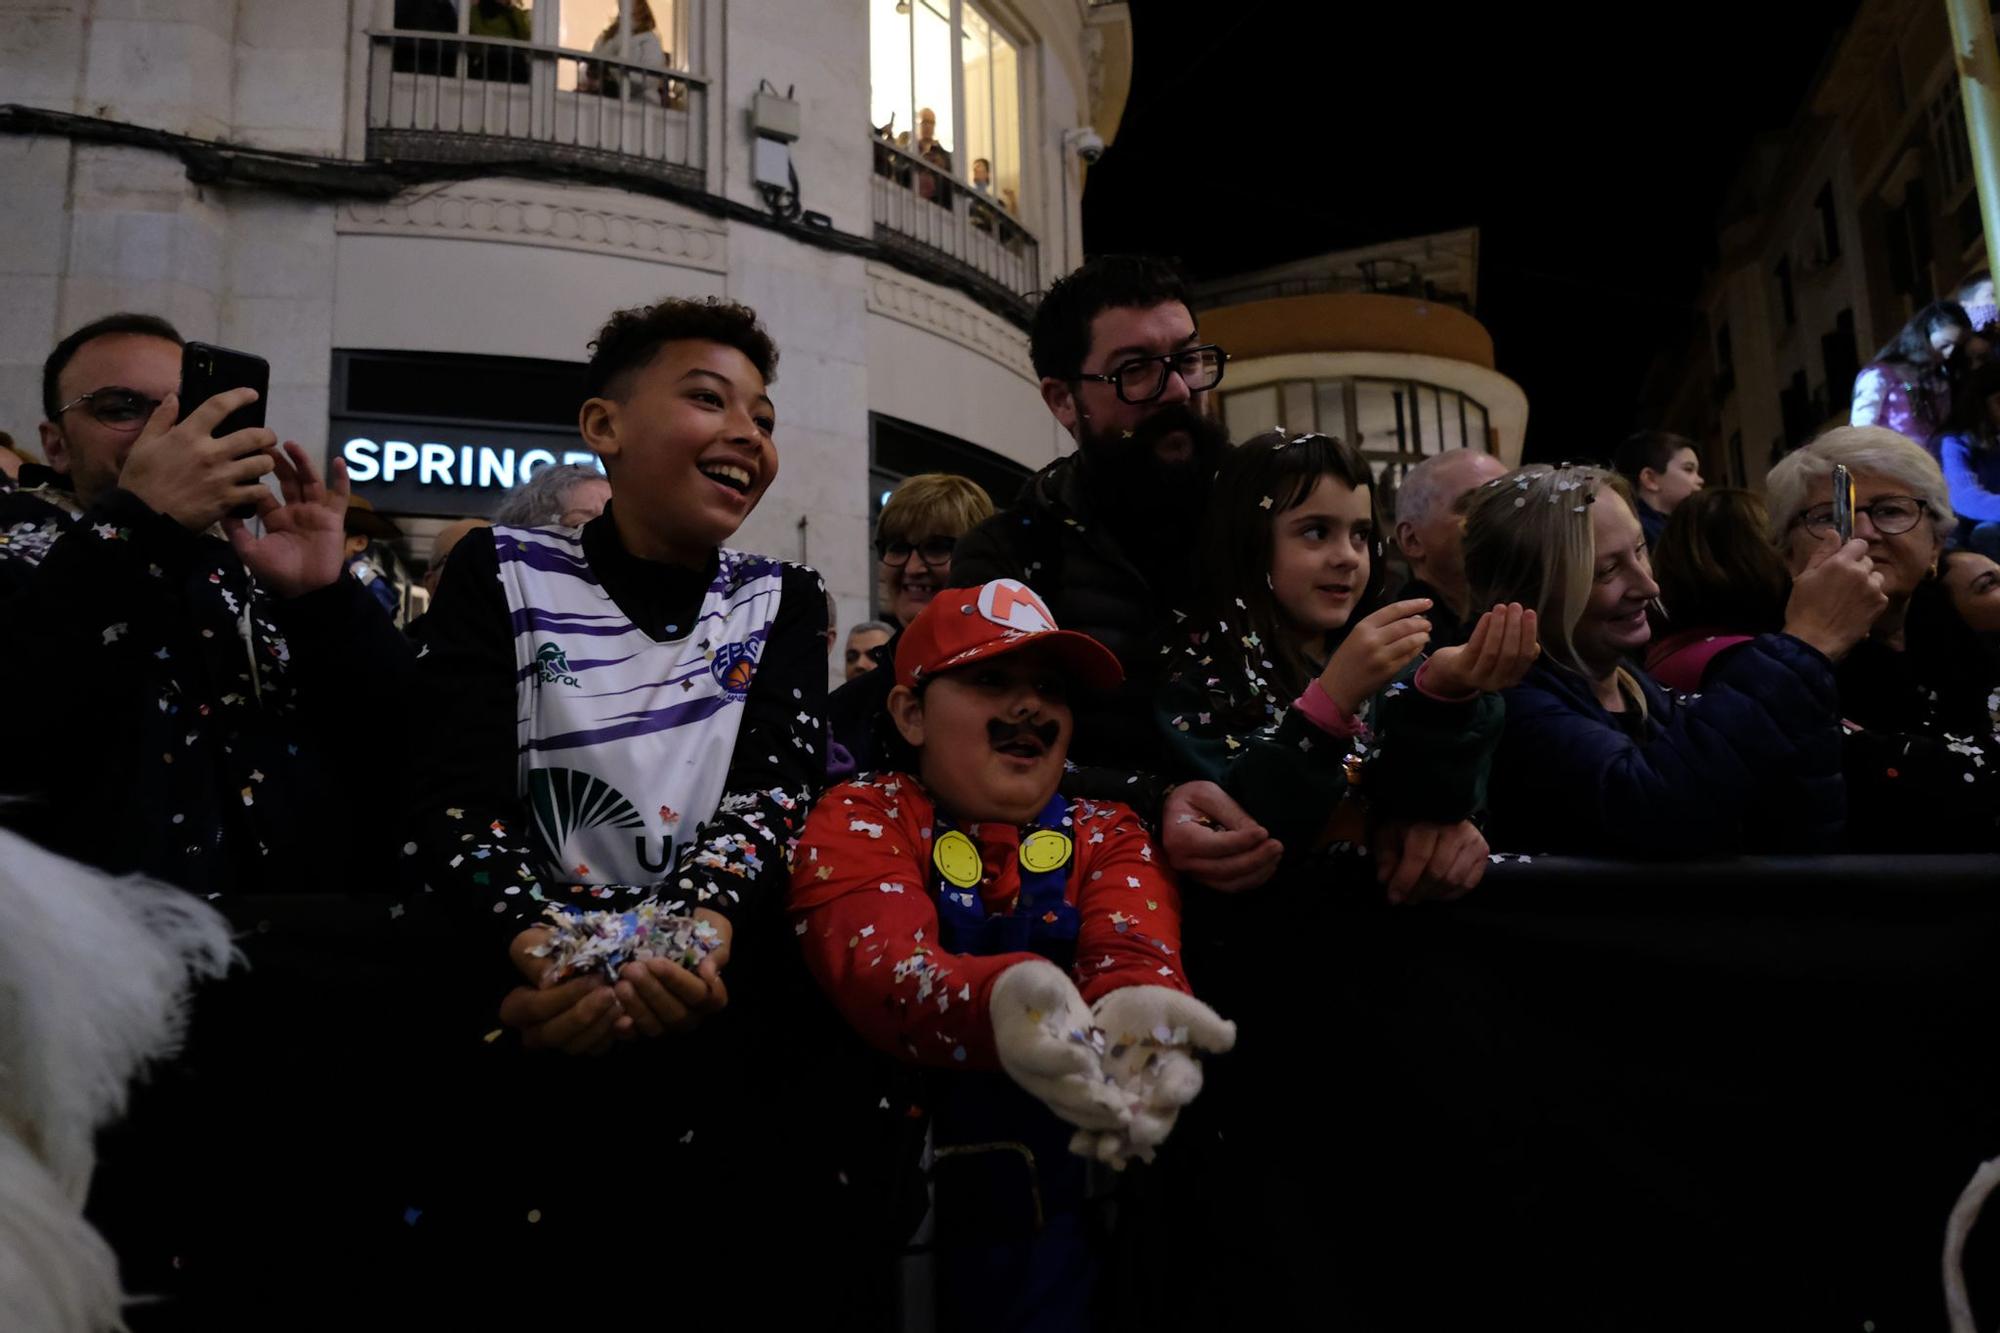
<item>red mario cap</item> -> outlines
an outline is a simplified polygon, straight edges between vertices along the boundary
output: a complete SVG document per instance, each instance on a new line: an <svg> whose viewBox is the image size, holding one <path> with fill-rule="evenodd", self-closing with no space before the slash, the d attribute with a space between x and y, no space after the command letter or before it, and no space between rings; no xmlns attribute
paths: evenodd
<svg viewBox="0 0 2000 1333"><path fill-rule="evenodd" d="M940 590L902 633L895 657L896 682L914 688L921 679L1031 646L1052 648L1068 674L1087 690L1113 692L1123 682L1123 670L1115 655L1088 634L1059 630L1045 604L1033 590L1013 579L997 579L979 587Z"/></svg>

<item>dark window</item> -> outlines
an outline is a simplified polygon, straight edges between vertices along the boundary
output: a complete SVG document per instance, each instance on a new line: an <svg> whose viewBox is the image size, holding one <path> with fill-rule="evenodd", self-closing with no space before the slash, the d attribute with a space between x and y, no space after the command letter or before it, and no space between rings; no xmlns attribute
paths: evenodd
<svg viewBox="0 0 2000 1333"><path fill-rule="evenodd" d="M1930 300L1933 292L1930 264L1932 253L1932 223L1926 190L1921 180L1913 180L1907 185L1903 203L1886 215L1887 264L1892 286L1898 293L1908 296L1913 306L1920 306Z"/></svg>
<svg viewBox="0 0 2000 1333"><path fill-rule="evenodd" d="M343 351L336 354L334 411L389 416L404 420L438 420L574 427L586 396L583 364L546 360L408 352Z"/></svg>
<svg viewBox="0 0 2000 1333"><path fill-rule="evenodd" d="M1822 186L1815 199L1815 206L1820 218L1823 262L1830 263L1841 255L1838 223L1831 183Z"/></svg>
<svg viewBox="0 0 2000 1333"><path fill-rule="evenodd" d="M1822 358L1826 376L1826 392L1830 402L1845 402L1851 400L1853 381L1858 373L1859 365L1853 311L1847 308L1839 313L1834 331L1822 337Z"/></svg>
<svg viewBox="0 0 2000 1333"><path fill-rule="evenodd" d="M1797 323L1790 259L1788 257L1779 261L1774 272L1778 287L1784 323L1788 329Z"/></svg>
<svg viewBox="0 0 2000 1333"><path fill-rule="evenodd" d="M999 509L1012 504L1025 480L1031 475L1030 470L995 453L945 433L886 416L871 413L871 486L875 492L870 521L879 513L883 491L909 476L940 471L964 476L982 486Z"/></svg>
<svg viewBox="0 0 2000 1333"><path fill-rule="evenodd" d="M1780 407L1785 441L1788 447L1794 447L1805 442L1811 435L1817 423L1808 386L1806 373L1802 370L1794 373L1790 383L1781 393Z"/></svg>

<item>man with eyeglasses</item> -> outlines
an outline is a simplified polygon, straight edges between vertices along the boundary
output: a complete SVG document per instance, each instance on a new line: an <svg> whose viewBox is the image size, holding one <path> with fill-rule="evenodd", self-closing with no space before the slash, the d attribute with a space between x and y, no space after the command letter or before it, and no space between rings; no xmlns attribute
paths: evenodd
<svg viewBox="0 0 2000 1333"><path fill-rule="evenodd" d="M365 985L360 925L387 927L395 867L394 822L367 812L384 780L394 781L411 653L380 606L341 569L347 480L339 464L324 484L303 450L260 427L215 436L220 421L255 396L246 388L215 395L176 425L182 339L170 323L148 315L115 314L62 339L44 363L41 444L48 466L24 466L19 488L0 494L0 637L38 696L0 716L0 821L62 854L115 873L141 873L215 900L240 929L250 966L197 998L187 1055L157 1074L105 1147L90 1214L118 1251L125 1286L177 1300L257 1268L247 1237L291 1235L298 1254L313 1253L284 1201L288 1194L336 1229L355 1216L370 1172L351 1127L391 1113L364 1090L394 1086L393 1041L353 1024L350 986ZM327 957L329 931L343 939L338 977ZM230 517L254 504L258 522ZM275 473L284 499L262 484Z"/></svg>
<svg viewBox="0 0 2000 1333"><path fill-rule="evenodd" d="M1180 277L1170 264L1148 256L1100 256L1053 284L1036 310L1030 348L1045 406L1078 447L1030 479L1015 504L961 539L953 564L953 584L967 587L997 578L1018 578L1041 593L1059 622L1095 637L1119 657L1128 682L1122 693L1102 704L1079 708L1067 792L1125 801L1163 821L1161 836L1177 869L1218 889L1252 888L1274 872L1283 849L1214 783L1189 783L1173 789L1171 807L1162 774L1170 769L1151 711L1162 637L1190 596L1194 550L1213 474L1229 442L1221 426L1204 411L1207 394L1221 382L1227 357L1220 347L1202 341Z"/></svg>

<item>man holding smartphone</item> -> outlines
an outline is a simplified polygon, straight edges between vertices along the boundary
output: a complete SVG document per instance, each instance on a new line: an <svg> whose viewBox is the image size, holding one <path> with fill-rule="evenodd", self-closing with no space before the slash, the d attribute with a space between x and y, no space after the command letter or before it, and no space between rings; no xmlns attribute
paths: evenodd
<svg viewBox="0 0 2000 1333"><path fill-rule="evenodd" d="M141 873L213 899L232 918L251 966L198 997L188 1051L138 1096L126 1127L107 1137L90 1211L118 1251L127 1288L168 1297L148 1327L222 1326L203 1298L285 1266L259 1248L303 1225L278 1181L333 1227L368 1193L341 1131L371 1113L347 1087L364 1059L389 1083L384 1038L342 1049L345 986L364 984L374 947L362 926L388 928L395 871L392 821L374 813L398 763L412 653L377 602L341 570L348 483L341 463L323 483L303 449L260 427L221 432L220 422L258 397L249 387L214 393L181 419L182 338L156 316L121 313L90 323L59 342L44 365L43 466L24 467L18 489L0 493L0 638L37 684L35 699L0 714L0 821L57 852L115 873Z"/></svg>

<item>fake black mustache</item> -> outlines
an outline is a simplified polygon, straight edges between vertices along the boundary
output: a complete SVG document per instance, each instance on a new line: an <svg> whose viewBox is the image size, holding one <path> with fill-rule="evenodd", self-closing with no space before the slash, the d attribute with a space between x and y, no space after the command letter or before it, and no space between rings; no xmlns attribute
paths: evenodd
<svg viewBox="0 0 2000 1333"><path fill-rule="evenodd" d="M1032 737L1040 742L1044 750L1052 749L1060 734L1060 727L1056 722L1050 721L1038 724L1030 722L1010 723L990 719L988 723L989 743L995 750L1023 736Z"/></svg>

